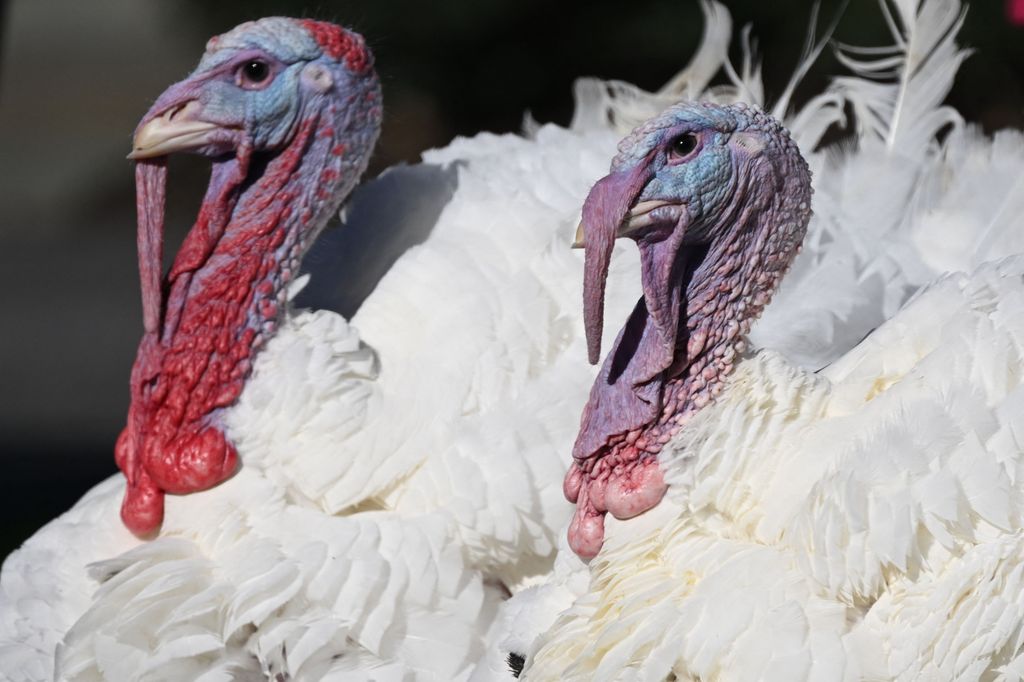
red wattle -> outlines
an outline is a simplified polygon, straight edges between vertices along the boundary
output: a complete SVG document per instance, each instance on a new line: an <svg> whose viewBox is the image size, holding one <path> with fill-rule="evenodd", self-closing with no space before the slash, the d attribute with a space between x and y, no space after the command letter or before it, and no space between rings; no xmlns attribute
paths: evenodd
<svg viewBox="0 0 1024 682"><path fill-rule="evenodd" d="M602 547L604 539L604 524L605 512L596 510L589 499L587 489L583 488L581 492L575 511L568 530L568 542L570 547L581 559L588 560L596 556Z"/></svg>
<svg viewBox="0 0 1024 682"><path fill-rule="evenodd" d="M619 519L632 518L657 506L668 489L655 455L640 452L634 448L626 448L613 459L600 457L585 463L576 461L570 466L563 484L567 497L577 505L568 533L570 548L583 559L593 558L601 549L604 539L604 519L607 512Z"/></svg>
<svg viewBox="0 0 1024 682"><path fill-rule="evenodd" d="M152 535L162 525L164 493L185 494L210 488L230 477L239 466L238 452L213 420L217 410L232 405L241 394L261 339L277 325L277 293L285 282L285 262L301 248L297 236L290 248L282 248L290 232L292 194L287 188L316 130L316 118L305 121L290 145L275 158L248 193L245 205L235 205L248 168L248 150L240 149L237 158L218 168L193 230L186 237L161 290L168 292L159 329L143 336L130 379L132 400L127 424L116 445L115 458L128 483L121 512L125 526L140 536ZM152 207L156 195L162 203L162 187L143 182L139 187L139 207Z"/></svg>
<svg viewBox="0 0 1024 682"><path fill-rule="evenodd" d="M154 535L159 529L163 521L164 509L164 492L149 480L143 471L141 479L127 490L121 506L121 517L127 528L136 535L142 537L148 537Z"/></svg>

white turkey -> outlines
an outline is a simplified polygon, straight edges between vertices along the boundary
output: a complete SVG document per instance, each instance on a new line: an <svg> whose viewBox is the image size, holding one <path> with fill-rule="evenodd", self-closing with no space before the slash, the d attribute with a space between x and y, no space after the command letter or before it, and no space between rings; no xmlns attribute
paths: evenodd
<svg viewBox="0 0 1024 682"><path fill-rule="evenodd" d="M264 298L278 307L276 333L266 336L237 402L218 408L218 421L243 463L240 471L218 487L186 496L168 495L159 539L142 543L125 530L116 516L125 484L114 478L91 491L76 507L41 531L5 562L0 590L0 669L23 680L57 675L69 679L227 679L249 675L301 679L340 677L455 679L465 677L482 648L505 584L514 589L530 574L545 571L570 513L560 486L593 372L586 364L581 311L582 258L568 248L586 190L605 171L617 137L606 121L645 117L684 95L698 96L725 60L730 25L724 7L705 5L710 17L705 44L691 67L651 102L635 98L623 83L610 103L596 83L583 84L574 128L539 127L528 137L482 135L427 154L421 167L394 170L353 195L344 229L360 233L383 252L410 234L429 236L402 256L363 304L350 324L330 312L287 312L283 302L302 282ZM897 263L866 290L861 273L888 242L843 237L843 222L824 227L796 266L821 304L793 334L776 336L782 346L798 335L809 362L816 362L837 332L858 340L883 318L881 295L896 306L917 282ZM253 48L271 60L242 77L276 79L327 59L350 34L277 19L245 25L210 44L207 64L248 68ZM827 96L798 139L812 149L826 124L842 115L834 95ZM636 294L612 286L607 303L609 325L629 312ZM611 281L635 282L639 266L623 252L611 266ZM734 87L714 91L715 98L738 99L752 84L749 71ZM279 157L273 151L253 154L250 172L264 172ZM899 204L878 224L895 231L904 207ZM358 288L359 267L329 276ZM841 267L845 278L820 288L825 272ZM444 204L439 213L423 215L419 201L428 205ZM304 88L322 84L314 68ZM395 203L410 207L392 220ZM296 272L289 262L278 284ZM342 189L355 180L338 175ZM380 231L396 233L393 244Z"/></svg>
<svg viewBox="0 0 1024 682"><path fill-rule="evenodd" d="M409 215L379 229L429 235L427 242L404 255L354 318L368 344L334 313L287 311L287 300L299 289L298 258L355 183L376 135L380 103L371 57L358 35L326 23L277 18L248 23L212 40L195 73L160 96L136 133L145 334L133 373L131 413L116 454L130 484L117 477L101 484L7 559L0 580L0 669L14 679L225 679L249 675L306 679L337 677L452 679L468 674L507 585L546 569L568 512L557 484L565 465L550 454L567 448L592 372L578 353L579 256L569 250L574 214L615 139L606 129L585 135L549 126L532 138L483 136L430 154L425 165L384 175L351 203L349 229L360 230L359 217L416 197L417 189L448 189L441 215ZM215 168L199 217L163 283L159 271L165 153L190 150L211 156ZM358 286L360 272L331 273ZM371 235L366 247L391 243Z"/></svg>
<svg viewBox="0 0 1024 682"><path fill-rule="evenodd" d="M578 508L553 572L543 584L518 593L503 606L489 652L473 679L592 680L1012 680L1024 675L1024 570L1021 471L1024 460L1024 255L1000 257L1024 251L1019 183L1024 167L1024 138L1012 131L987 140L940 104L964 55L954 42L962 15L957 1L896 2L896 46L876 62L840 53L859 77L837 79L831 95L850 104L860 125L855 142L819 166L807 239L813 245L836 224L841 239L885 242L884 249L837 249L853 262L816 273L840 279L808 287L805 250L751 338L777 350L748 351L744 335L794 258L808 221L809 177L796 146L772 118L743 106L677 104L637 128L620 145L609 174L594 186L584 208L580 237L588 252L586 306L591 353L600 346L601 298L613 238L636 239L642 261L643 296L608 354L585 411L565 489ZM849 272L866 284L863 298L847 297L845 309L892 317L851 350L844 342L865 329L838 324L829 365L817 372L785 356L786 320L801 326L797 296L813 305ZM965 270L938 279L896 310L916 284L942 270ZM798 138L808 110L789 118ZM897 75L891 86L865 77Z"/></svg>

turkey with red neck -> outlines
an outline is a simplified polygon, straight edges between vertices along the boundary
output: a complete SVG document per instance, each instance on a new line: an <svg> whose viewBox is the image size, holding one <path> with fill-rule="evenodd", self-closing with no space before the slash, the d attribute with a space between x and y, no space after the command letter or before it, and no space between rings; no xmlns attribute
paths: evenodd
<svg viewBox="0 0 1024 682"><path fill-rule="evenodd" d="M128 482L120 516L136 535L152 535L162 524L165 493L183 494L206 489L230 477L239 465L236 449L225 435L221 416L240 396L258 350L274 332L286 305L287 285L297 273L302 255L353 188L365 168L378 134L381 116L380 89L371 54L360 35L329 23L276 17L249 22L211 40L195 72L159 96L136 130L131 158L136 159L139 261L145 330L131 374L131 402L126 426L116 444L115 457ZM162 240L167 154L186 151L212 159L211 179L198 216L166 275L161 277Z"/></svg>
<svg viewBox="0 0 1024 682"><path fill-rule="evenodd" d="M600 355L604 292L614 239L631 237L640 249L643 295L613 345L592 388L564 484L565 497L578 505L568 531L571 548L584 559L596 556L603 542L605 513L628 519L656 506L667 488L658 465L658 454L693 414L715 399L744 345L743 337L768 301L799 249L810 215L810 171L784 128L766 113L741 105L685 104L675 105L635 130L621 142L609 175L595 183L585 202L576 244L585 247L584 316L590 361L595 364Z"/></svg>

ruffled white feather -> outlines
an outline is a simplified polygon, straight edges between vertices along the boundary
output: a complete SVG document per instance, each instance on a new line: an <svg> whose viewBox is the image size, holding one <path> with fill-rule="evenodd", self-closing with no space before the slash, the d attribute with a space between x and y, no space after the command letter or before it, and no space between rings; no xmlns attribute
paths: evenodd
<svg viewBox="0 0 1024 682"><path fill-rule="evenodd" d="M624 84L577 86L578 108L572 129L535 125L527 136L481 134L428 153L419 167L392 170L355 192L344 229L365 235L376 250L340 277L354 290L367 291L388 263L395 262L349 323L331 311L293 312L260 356L241 399L223 418L244 462L242 472L222 487L169 502L164 535L143 546L123 530L117 517L120 482L106 481L6 560L0 580L0 669L17 679L45 679L54 669L65 679L334 679L457 679L465 677L490 631L523 648L590 586L574 559L562 558L553 579L516 598L517 615L494 621L496 602L505 588L526 586L549 568L570 511L559 486L594 370L586 364L581 332L582 256L567 249L585 192L606 170L622 126L646 117L683 95L737 100L741 91L761 98L759 68L751 52L731 85L706 88L726 60L731 21L723 5L709 1L704 45L686 70L653 97ZM826 127L841 120L845 94L834 88L788 118L816 173L816 215L803 255L752 336L759 344L780 350L804 367L817 368L843 355L937 272L972 258L964 249L943 249L927 239L930 230L980 230L988 257L1014 245L1015 199L989 205L975 195L1020 167L1019 157L1001 149L1023 142L1009 133L996 147L969 129L956 129L943 145L909 134L894 152L866 125L846 153L816 148ZM639 295L637 254L623 247L613 261L606 320L616 326ZM760 558L737 549L752 577L746 601L755 602ZM380 249L370 232L383 217L399 238ZM414 199L434 185L444 192L435 212ZM828 602L812 595L823 623L838 618ZM505 657L491 649L487 665L498 675Z"/></svg>
<svg viewBox="0 0 1024 682"><path fill-rule="evenodd" d="M719 402L696 418L662 456L671 490L656 510L628 522L609 520L605 549L589 565L577 569L590 584L529 646L526 680L704 679L821 680L1013 679L1024 656L1024 584L1021 580L1024 438L1024 256L941 279L824 373L810 374L767 350L743 360Z"/></svg>
<svg viewBox="0 0 1024 682"><path fill-rule="evenodd" d="M856 74L842 79L787 120L815 172L814 213L803 252L750 336L754 346L772 348L742 362L722 400L683 432L664 456L672 487L663 505L629 522L609 520L604 551L589 565L562 572L508 603L502 616L475 679L508 679L511 674L496 663L509 650L526 656L526 680L699 680L1018 679L1022 666L1018 467L1024 460L1021 401L1024 261L984 262L1024 249L1018 185L1024 175L1023 136L1011 130L987 139L941 103L965 54L954 42L962 19L959 2L898 2L898 20L889 17L898 44L874 62L843 55ZM816 148L823 125L839 121L848 102L858 124L853 138L834 148ZM732 81L755 95L760 92L757 66L748 62ZM921 294L921 286L945 271L977 271L946 277Z"/></svg>

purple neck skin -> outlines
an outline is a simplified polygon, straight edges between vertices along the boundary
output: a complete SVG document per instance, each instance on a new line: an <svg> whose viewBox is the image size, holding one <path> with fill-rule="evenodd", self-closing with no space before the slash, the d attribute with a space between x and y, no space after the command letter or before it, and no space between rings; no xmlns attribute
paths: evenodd
<svg viewBox="0 0 1024 682"><path fill-rule="evenodd" d="M721 235L708 243L640 243L645 295L637 304L605 360L583 414L571 466L564 483L565 497L578 506L569 531L570 546L583 558L595 557L603 542L605 512L629 519L657 505L666 489L656 456L696 411L709 404L721 392L738 354L744 350L744 336L770 299L771 294L797 252L804 230L780 240L777 227L783 220L793 224L798 213L808 214L809 193L794 183L789 201L756 174L738 179L735 193L750 199L735 203L701 234ZM649 310L652 301L658 304L656 311Z"/></svg>
<svg viewBox="0 0 1024 682"><path fill-rule="evenodd" d="M284 309L286 287L298 270L301 256L359 179L376 137L376 125L365 125L379 117L379 93L374 79L368 92L357 94L366 111L351 113L352 129L343 129L332 109L324 114L314 112L301 122L287 146L271 155L255 155L244 142L235 155L214 162L210 185L194 227L185 239L162 286L166 299L158 326L148 319L131 377L132 398L127 425L118 440L114 456L129 482L121 513L126 525L141 537L155 532L162 521L164 492L187 493L211 487L230 476L237 467L237 453L222 431L217 415L239 397L258 349L275 330ZM138 178L140 216L162 216L166 173L163 159L139 162ZM141 229L140 246L144 299L160 298L151 291L153 244L149 229Z"/></svg>

